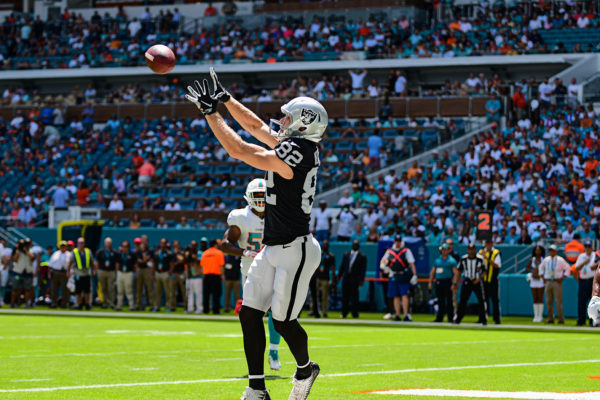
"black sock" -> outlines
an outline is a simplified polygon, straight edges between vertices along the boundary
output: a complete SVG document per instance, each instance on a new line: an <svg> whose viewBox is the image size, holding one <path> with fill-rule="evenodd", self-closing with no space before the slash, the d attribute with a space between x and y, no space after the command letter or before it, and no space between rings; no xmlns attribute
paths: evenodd
<svg viewBox="0 0 600 400"><path fill-rule="evenodd" d="M252 389L259 390L265 390L264 373L264 355L266 344L266 339L263 321L264 312L246 306L242 306L239 315L243 333L244 348L248 366L249 376L249 385Z"/></svg>
<svg viewBox="0 0 600 400"><path fill-rule="evenodd" d="M311 375L312 369L309 364L308 345L308 336L297 320L289 321L285 322L273 320L275 329L279 332L286 342L296 361L297 365L303 366L303 368L298 368L296 376L299 379L303 379Z"/></svg>

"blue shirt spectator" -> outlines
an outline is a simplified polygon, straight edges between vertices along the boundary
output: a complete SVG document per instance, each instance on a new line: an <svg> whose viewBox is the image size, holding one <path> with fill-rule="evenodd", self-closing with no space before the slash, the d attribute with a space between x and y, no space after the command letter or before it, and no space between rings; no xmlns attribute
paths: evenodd
<svg viewBox="0 0 600 400"><path fill-rule="evenodd" d="M434 263L435 273L435 278L439 280L442 279L451 279L453 276L453 268L457 266L457 262L452 256L447 256L446 258L442 257L436 259Z"/></svg>
<svg viewBox="0 0 600 400"><path fill-rule="evenodd" d="M61 184L55 191L52 196L53 202L55 207L58 208L66 208L68 207L69 195L68 191Z"/></svg>
<svg viewBox="0 0 600 400"><path fill-rule="evenodd" d="M88 129L89 129L93 126L94 120L94 111L93 107L89 104L88 105L87 103L86 108L83 109L82 114L83 118L82 122L84 126Z"/></svg>
<svg viewBox="0 0 600 400"><path fill-rule="evenodd" d="M53 108L48 105L42 109L40 113L40 117L43 123L46 124L52 124L53 122Z"/></svg>
<svg viewBox="0 0 600 400"><path fill-rule="evenodd" d="M500 100L497 99L496 95L493 95L491 99L487 101L485 105L486 112L486 116L488 120L489 121L498 121L500 118L500 114L501 104Z"/></svg>
<svg viewBox="0 0 600 400"><path fill-rule="evenodd" d="M383 143L382 139L377 135L377 131L373 135L368 138L368 148L369 152L368 154L370 158L379 158L380 156L380 148L382 147Z"/></svg>

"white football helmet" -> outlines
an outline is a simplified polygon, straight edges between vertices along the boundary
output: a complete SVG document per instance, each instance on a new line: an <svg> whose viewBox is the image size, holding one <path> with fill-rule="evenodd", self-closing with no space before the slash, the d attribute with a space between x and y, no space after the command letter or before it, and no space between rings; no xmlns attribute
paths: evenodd
<svg viewBox="0 0 600 400"><path fill-rule="evenodd" d="M321 140L326 128L328 124L328 116L326 111L322 104L313 98L302 96L293 99L280 108L284 116L281 120L271 119L270 127L272 135L280 139L290 137L297 137L317 142ZM272 129L274 125L280 126L277 132Z"/></svg>
<svg viewBox="0 0 600 400"><path fill-rule="evenodd" d="M247 186L246 191L244 198L248 203L249 206L258 212L264 212L265 208L266 187L266 183L264 179L260 178L256 178L251 181Z"/></svg>

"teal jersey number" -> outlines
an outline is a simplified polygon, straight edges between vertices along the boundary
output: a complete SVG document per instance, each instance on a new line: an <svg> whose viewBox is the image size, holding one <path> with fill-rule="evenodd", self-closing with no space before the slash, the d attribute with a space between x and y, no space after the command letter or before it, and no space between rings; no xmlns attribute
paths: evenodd
<svg viewBox="0 0 600 400"><path fill-rule="evenodd" d="M250 232L249 231L247 243L248 242L247 250L256 251L260 251L262 240L262 233L260 232Z"/></svg>

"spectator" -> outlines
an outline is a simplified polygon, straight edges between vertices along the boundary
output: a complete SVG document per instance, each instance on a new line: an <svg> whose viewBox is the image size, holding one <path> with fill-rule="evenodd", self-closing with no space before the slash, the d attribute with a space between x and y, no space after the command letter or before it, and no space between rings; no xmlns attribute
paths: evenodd
<svg viewBox="0 0 600 400"><path fill-rule="evenodd" d="M527 102L521 86L516 86L515 91L512 98L513 110L515 114L517 119L520 119L526 115L527 107Z"/></svg>
<svg viewBox="0 0 600 400"><path fill-rule="evenodd" d="M349 206L345 206L338 215L337 219L339 220L337 235L337 241L344 242L350 241L350 239L353 234L353 227L355 222L358 218L352 211ZM360 223L358 226L362 230Z"/></svg>
<svg viewBox="0 0 600 400"><path fill-rule="evenodd" d="M146 159L143 164L139 169L138 174L139 172L138 184L141 186L147 186L151 184L156 174L155 168L150 159Z"/></svg>
<svg viewBox="0 0 600 400"><path fill-rule="evenodd" d="M212 297L213 310L213 314L219 314L220 312L221 283L224 278L224 270L225 260L223 252L218 249L218 242L214 239L209 242L209 249L203 252L200 263L203 269L204 275L203 291L204 297L204 312L208 313L210 309L209 299Z"/></svg>
<svg viewBox="0 0 600 400"><path fill-rule="evenodd" d="M192 227L188 222L187 218L184 216L183 215L180 219L180 223L178 225L177 223L176 229L192 229Z"/></svg>
<svg viewBox="0 0 600 400"><path fill-rule="evenodd" d="M318 242L321 243L326 240L328 240L330 236L330 232L332 224L332 217L330 212L327 207L327 203L324 201L319 201L319 208L315 212L313 230L315 232L315 236Z"/></svg>
<svg viewBox="0 0 600 400"><path fill-rule="evenodd" d="M363 253L359 251L361 245L357 239L352 242L352 250L344 254L342 260L339 270L338 279L342 281L342 312L341 317L345 319L350 311L354 319L359 317L359 290L362 286L364 282L366 271L367 258Z"/></svg>
<svg viewBox="0 0 600 400"><path fill-rule="evenodd" d="M101 288L103 296L102 308L115 308L115 294L116 272L117 271L119 262L118 255L112 248L112 239L108 236L104 241L104 249L99 249L96 253L96 273L98 277L98 282Z"/></svg>
<svg viewBox="0 0 600 400"><path fill-rule="evenodd" d="M132 218L129 224L129 229L139 229L141 226L141 224L139 216L137 213L135 213Z"/></svg>
<svg viewBox="0 0 600 400"><path fill-rule="evenodd" d="M60 290L61 300L60 305L63 309L68 306L69 298L69 290L67 289L68 273L70 262L71 253L67 251L67 242L62 239L59 243L59 250L55 251L50 258L49 265L51 272L51 301L50 308L56 308L58 304L59 294L59 288Z"/></svg>
<svg viewBox="0 0 600 400"><path fill-rule="evenodd" d="M222 11L224 15L230 17L236 14L238 9L237 6L233 0L226 0L222 7Z"/></svg>
<svg viewBox="0 0 600 400"><path fill-rule="evenodd" d="M77 203L78 206L84 206L88 204L88 202L90 195L87 185L86 181L81 181L79 185L78 189L76 193Z"/></svg>
<svg viewBox="0 0 600 400"><path fill-rule="evenodd" d="M111 211L122 211L124 210L124 206L123 202L119 197L119 196L116 192L109 204L108 210Z"/></svg>
<svg viewBox="0 0 600 400"><path fill-rule="evenodd" d="M368 139L367 143L369 152L369 166L375 169L379 168L380 164L381 150L383 146L383 141L379 135L379 132L376 128L373 133Z"/></svg>
<svg viewBox="0 0 600 400"><path fill-rule="evenodd" d="M141 238L134 238L134 244L136 263L135 269L136 275L136 310L145 311L145 306L148 305L153 312L157 311L157 307L154 303L155 299L153 284L155 277L154 255L146 243L145 244ZM146 299L146 303L143 302L143 295L144 289L145 287Z"/></svg>
<svg viewBox="0 0 600 400"><path fill-rule="evenodd" d="M181 210L181 208L180 204L176 201L174 197L172 197L168 200L170 201L164 206L165 211L177 211Z"/></svg>
<svg viewBox="0 0 600 400"><path fill-rule="evenodd" d="M397 96L404 97L406 96L407 88L407 81L402 71L396 71L394 86L394 91L396 95Z"/></svg>
<svg viewBox="0 0 600 400"><path fill-rule="evenodd" d="M168 246L167 238L161 238L158 247L154 253L153 257L156 262L155 281L155 294L156 296L154 302L156 310L159 311L162 305L163 292L164 290L164 303L166 312L170 312L171 290L171 274L170 272L173 255Z"/></svg>
<svg viewBox="0 0 600 400"><path fill-rule="evenodd" d="M558 324L564 324L564 317L562 299L562 282L565 277L570 275L570 271L568 263L562 257L558 256L558 249L553 243L549 248L549 255L545 258L540 267L540 275L543 277L545 285L546 304L548 312L548 318L547 323L554 323L554 301L556 301Z"/></svg>
<svg viewBox="0 0 600 400"><path fill-rule="evenodd" d="M212 3L212 1L209 1L208 5L204 12L204 17L208 16L208 17L217 15L217 12Z"/></svg>
<svg viewBox="0 0 600 400"><path fill-rule="evenodd" d="M59 209L63 209L68 207L68 203L70 198L69 192L65 189L65 184L61 182L55 190L52 196L54 207Z"/></svg>
<svg viewBox="0 0 600 400"><path fill-rule="evenodd" d="M168 228L168 224L166 222L164 217L160 215L158 223L156 226L156 228L161 229L166 229ZM166 298L168 299L168 295Z"/></svg>
<svg viewBox="0 0 600 400"><path fill-rule="evenodd" d="M356 95L361 95L363 92L364 84L364 80L368 72L364 69L360 70L359 68L355 70L349 70L348 72L351 78L352 93Z"/></svg>
<svg viewBox="0 0 600 400"><path fill-rule="evenodd" d="M568 87L567 92L567 100L568 104L571 109L575 109L576 108L578 103L579 87L576 78L572 78L571 83Z"/></svg>

